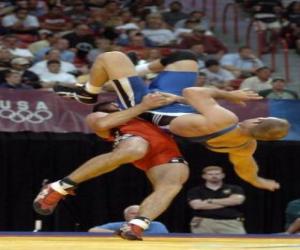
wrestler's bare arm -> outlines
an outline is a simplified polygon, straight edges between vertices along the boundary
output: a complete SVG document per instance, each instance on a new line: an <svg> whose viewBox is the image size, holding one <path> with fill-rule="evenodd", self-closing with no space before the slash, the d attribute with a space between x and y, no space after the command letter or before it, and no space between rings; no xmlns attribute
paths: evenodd
<svg viewBox="0 0 300 250"><path fill-rule="evenodd" d="M147 111L151 109L170 104L176 100L176 97L166 96L162 95L158 93L152 93L154 94L149 94L144 97L141 103L128 109L108 114L104 116L102 112L100 117L99 114L99 119L89 122L90 117L95 116L93 115L87 117L87 123L92 124L91 128L96 131L98 135L102 134L107 135L109 130L124 124L134 118Z"/></svg>
<svg viewBox="0 0 300 250"><path fill-rule="evenodd" d="M186 88L185 91L194 91L194 92L199 94L200 95L206 95L212 98L217 99L223 99L239 104L244 104L245 101L256 100L264 99L255 92L251 90L246 89L240 90L226 91L219 89L212 88L198 87L189 87L191 88Z"/></svg>
<svg viewBox="0 0 300 250"><path fill-rule="evenodd" d="M255 152L256 146L256 141L254 140L242 149L229 152L229 159L233 165L235 171L238 175L241 178L247 182L258 188L265 189L271 191L275 191L275 190L280 188L280 186L276 181L263 178L259 176L258 175L258 166L254 158L253 157L253 153Z"/></svg>

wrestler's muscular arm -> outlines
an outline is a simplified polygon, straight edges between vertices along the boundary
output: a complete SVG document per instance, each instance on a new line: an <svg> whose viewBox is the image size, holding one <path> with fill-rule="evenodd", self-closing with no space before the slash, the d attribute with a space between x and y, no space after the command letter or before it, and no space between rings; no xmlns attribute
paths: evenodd
<svg viewBox="0 0 300 250"><path fill-rule="evenodd" d="M233 165L235 171L238 175L241 178L252 185L258 188L265 189L270 191L274 191L280 188L280 185L276 181L268 179L263 178L258 176L258 166L254 158L253 157L253 152L254 154L256 148L256 144L257 144L255 140L253 140L245 147L241 149L233 151L234 152L229 152L229 159Z"/></svg>
<svg viewBox="0 0 300 250"><path fill-rule="evenodd" d="M143 113L148 110L162 106L167 105L175 101L176 101L176 96L172 97L173 96L166 96L159 93L152 93L154 94L149 94L144 97L141 103L128 109L108 114L107 113L99 112L98 118L95 122L95 115L87 116L86 120L88 124L100 137L107 138L109 134L109 130L113 128L117 127L127 122Z"/></svg>

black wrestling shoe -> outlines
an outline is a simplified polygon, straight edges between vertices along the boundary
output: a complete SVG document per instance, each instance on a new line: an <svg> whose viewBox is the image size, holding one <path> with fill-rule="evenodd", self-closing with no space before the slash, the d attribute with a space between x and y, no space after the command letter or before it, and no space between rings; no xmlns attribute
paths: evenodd
<svg viewBox="0 0 300 250"><path fill-rule="evenodd" d="M60 96L68 98L74 99L79 102L85 104L93 104L97 103L97 98L98 94L92 94L88 92L84 89L84 86L79 86L71 87L60 85L58 84L53 87L54 92L55 92Z"/></svg>

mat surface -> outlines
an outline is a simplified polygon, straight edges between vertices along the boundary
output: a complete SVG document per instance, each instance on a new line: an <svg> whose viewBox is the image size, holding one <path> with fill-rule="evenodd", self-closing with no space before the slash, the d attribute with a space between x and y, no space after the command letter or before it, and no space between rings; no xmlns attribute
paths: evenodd
<svg viewBox="0 0 300 250"><path fill-rule="evenodd" d="M13 235L5 234L0 236L0 249L3 250L97 250L164 250L248 250L257 250L261 249L274 250L283 250L300 249L300 237L272 236L273 237L254 236L232 237L234 236L213 237L209 236L189 237L189 235L176 235L170 234L170 237L164 237L160 236L156 237L145 237L143 241L127 241L110 235L68 234L55 235L37 234L25 234Z"/></svg>

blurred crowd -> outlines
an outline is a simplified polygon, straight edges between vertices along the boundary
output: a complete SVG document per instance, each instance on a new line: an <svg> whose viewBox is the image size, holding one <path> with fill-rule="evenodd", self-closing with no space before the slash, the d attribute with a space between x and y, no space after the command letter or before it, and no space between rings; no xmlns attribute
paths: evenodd
<svg viewBox="0 0 300 250"><path fill-rule="evenodd" d="M281 99L293 99L298 98L297 93L288 89L286 79L278 75L273 78L271 69L258 58L250 47L242 46L233 51L229 51L227 46L219 39L202 7L201 1L141 0L132 1L128 0L61 0L5 0L0 3L1 24L0 29L0 88L51 90L55 84L61 84L72 85L76 83L83 83L87 81L89 69L98 55L104 52L116 50L131 54L131 58L135 64L142 64L152 61L179 49L187 49L192 51L197 55L199 68L198 86L207 86L229 90L247 87L259 92L263 91L265 97ZM286 38L291 48L298 48L298 27L300 23L300 2L293 1L284 6L283 1L246 1L238 1L246 12L259 22L263 29L271 30L271 36L280 36ZM146 76L149 80L156 76L152 74Z"/></svg>

